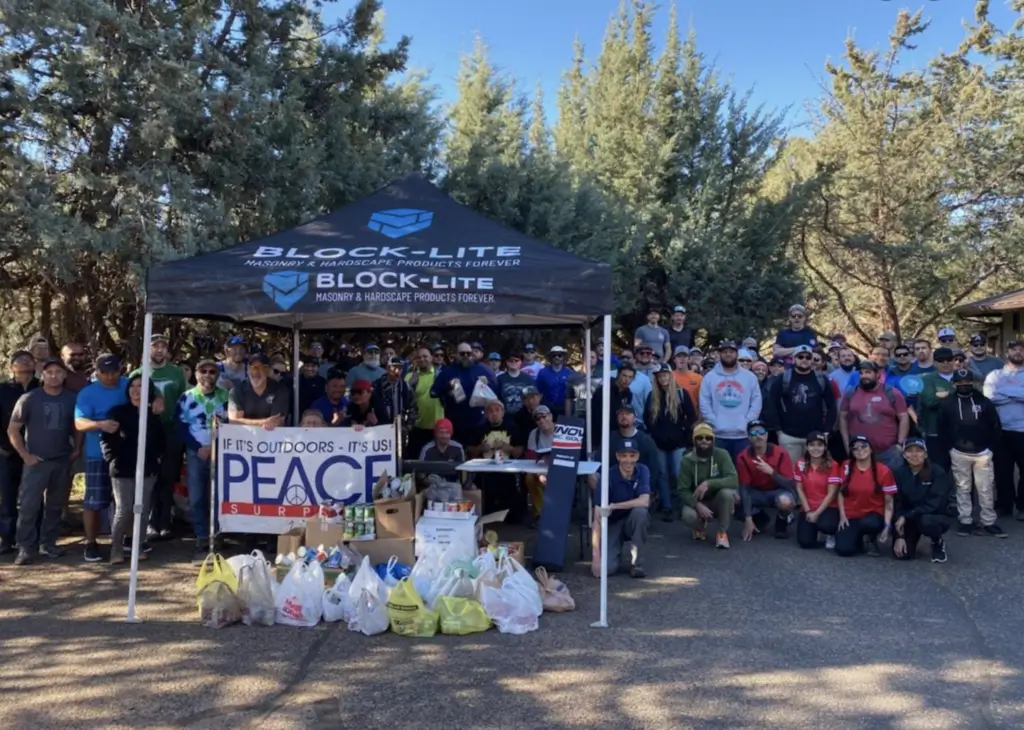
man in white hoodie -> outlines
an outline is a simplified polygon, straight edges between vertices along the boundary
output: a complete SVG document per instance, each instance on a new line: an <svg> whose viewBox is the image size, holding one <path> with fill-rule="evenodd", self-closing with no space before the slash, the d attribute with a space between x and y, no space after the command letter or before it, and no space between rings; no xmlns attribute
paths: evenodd
<svg viewBox="0 0 1024 730"><path fill-rule="evenodd" d="M760 417L762 402L759 382L753 372L738 367L738 350L735 341L727 340L718 345L719 363L704 376L700 392L700 411L702 419L714 428L716 446L727 451L733 460L748 444L746 428L748 423Z"/></svg>

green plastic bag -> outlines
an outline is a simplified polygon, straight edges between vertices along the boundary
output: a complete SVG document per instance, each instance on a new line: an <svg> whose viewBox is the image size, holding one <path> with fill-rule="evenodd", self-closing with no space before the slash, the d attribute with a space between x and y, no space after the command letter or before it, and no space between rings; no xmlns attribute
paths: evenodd
<svg viewBox="0 0 1024 730"><path fill-rule="evenodd" d="M447 635L464 635L486 631L491 627L491 621L483 607L478 601L470 599L446 596L442 596L437 600L436 607L440 618L441 632Z"/></svg>
<svg viewBox="0 0 1024 730"><path fill-rule="evenodd" d="M432 637L437 633L438 625L438 614L427 608L409 578L403 578L392 588L387 603L387 610L391 628L394 633L406 636L423 637Z"/></svg>

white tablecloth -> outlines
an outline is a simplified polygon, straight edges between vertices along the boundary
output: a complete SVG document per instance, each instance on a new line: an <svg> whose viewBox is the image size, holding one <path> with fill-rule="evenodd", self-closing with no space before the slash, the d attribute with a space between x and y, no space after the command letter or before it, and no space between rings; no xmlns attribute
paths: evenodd
<svg viewBox="0 0 1024 730"><path fill-rule="evenodd" d="M474 459L460 464L455 468L459 471L475 473L538 474L546 474L548 469L546 462L539 462L529 459L509 459L499 464L495 463L490 459ZM578 475L585 476L598 473L602 463L593 461L581 461L578 465Z"/></svg>

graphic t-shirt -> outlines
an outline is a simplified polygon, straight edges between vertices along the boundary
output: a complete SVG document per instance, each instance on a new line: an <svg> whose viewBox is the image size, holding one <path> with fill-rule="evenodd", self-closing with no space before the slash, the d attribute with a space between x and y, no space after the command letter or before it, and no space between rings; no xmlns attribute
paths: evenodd
<svg viewBox="0 0 1024 730"><path fill-rule="evenodd" d="M76 400L76 394L65 389L55 395L48 394L41 388L36 388L22 395L15 405L11 420L24 425L25 446L29 452L42 460L53 460L69 456L72 450L71 439L74 432L74 419Z"/></svg>
<svg viewBox="0 0 1024 730"><path fill-rule="evenodd" d="M843 496L845 514L848 519L859 519L871 513L884 514L884 494L895 495L897 488L894 475L888 467L880 463L875 464L877 478L873 479L869 469L861 470L852 460L846 462L843 468L843 478L846 484L846 492ZM879 490L875 487L876 480Z"/></svg>
<svg viewBox="0 0 1024 730"><path fill-rule="evenodd" d="M171 363L165 363L164 365L151 371L151 381L156 390L164 399L165 407L160 416L161 422L167 427L174 423L174 407L181 395L188 387L182 369L178 366ZM137 369L131 373L130 378L141 373L141 369Z"/></svg>
<svg viewBox="0 0 1024 730"><path fill-rule="evenodd" d="M873 390L865 390L858 387L843 401L842 412L849 414L849 432L851 436L862 435L867 438L874 452L878 454L895 445L898 439L898 416L907 413L907 406L903 395L897 390L891 390L888 395L882 386L878 385Z"/></svg>
<svg viewBox="0 0 1024 730"><path fill-rule="evenodd" d="M216 387L211 394L204 394L200 388L197 386L186 391L178 400L175 410L175 420L184 425L187 430L187 435L184 440L187 446L192 450L211 445L212 429L215 415L225 422L227 416L227 408L229 397L228 389Z"/></svg>
<svg viewBox="0 0 1024 730"><path fill-rule="evenodd" d="M515 415L522 407L522 389L534 385L534 377L521 370L517 375L513 376L507 372L502 373L497 376L498 396L505 406L506 413Z"/></svg>
<svg viewBox="0 0 1024 730"><path fill-rule="evenodd" d="M537 361L530 363L524 363L521 369L526 374L535 379L543 368L542 362Z"/></svg>
<svg viewBox="0 0 1024 730"><path fill-rule="evenodd" d="M128 378L123 376L114 387L106 387L101 382L97 381L91 383L78 393L74 413L75 419L86 419L94 421L100 421L105 420L110 409L121 404L128 402L127 393ZM87 459L103 459L100 441L100 431L93 430L85 433L85 455Z"/></svg>
<svg viewBox="0 0 1024 730"><path fill-rule="evenodd" d="M830 485L836 485L842 483L843 465L839 462L833 461L830 469L825 471L811 468L807 461L800 459L794 473L794 482L802 487L811 511L817 510L827 495ZM834 500L830 507L836 507Z"/></svg>

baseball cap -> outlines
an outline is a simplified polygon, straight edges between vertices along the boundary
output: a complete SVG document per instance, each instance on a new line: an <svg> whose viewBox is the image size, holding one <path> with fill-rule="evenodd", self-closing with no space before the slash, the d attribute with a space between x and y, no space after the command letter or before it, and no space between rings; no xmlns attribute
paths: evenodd
<svg viewBox="0 0 1024 730"><path fill-rule="evenodd" d="M240 335L230 337L227 343L228 346L246 345L246 341L245 337Z"/></svg>
<svg viewBox="0 0 1024 730"><path fill-rule="evenodd" d="M951 339L955 339L955 330L952 328L940 328L937 334L939 339L941 340L945 338Z"/></svg>
<svg viewBox="0 0 1024 730"><path fill-rule="evenodd" d="M434 427L435 432L439 429L445 429L453 433L454 429L452 422L446 418L441 418L436 421Z"/></svg>
<svg viewBox="0 0 1024 730"><path fill-rule="evenodd" d="M684 315L687 311L685 307L681 305L677 305L671 310L675 313L684 313Z"/></svg>
<svg viewBox="0 0 1024 730"><path fill-rule="evenodd" d="M940 347L936 348L933 354L933 359L940 360L951 360L954 354L952 349L948 347Z"/></svg>
<svg viewBox="0 0 1024 730"><path fill-rule="evenodd" d="M195 368L197 370L205 366L212 366L219 367L218 363L215 359L207 357L199 360L196 364Z"/></svg>
<svg viewBox="0 0 1024 730"><path fill-rule="evenodd" d="M752 336L747 336L742 342L743 346L749 349L753 349L757 347L758 342L756 338Z"/></svg>
<svg viewBox="0 0 1024 730"><path fill-rule="evenodd" d="M381 349L374 343L369 343L362 348L364 352L374 351L378 351Z"/></svg>
<svg viewBox="0 0 1024 730"><path fill-rule="evenodd" d="M878 336L879 341L885 340L890 341L896 341L896 336L894 332L887 331Z"/></svg>
<svg viewBox="0 0 1024 730"><path fill-rule="evenodd" d="M827 351L831 351L835 349L842 349L843 345L838 341L832 341L828 344Z"/></svg>
<svg viewBox="0 0 1024 730"><path fill-rule="evenodd" d="M738 350L738 358L741 359L752 360L756 359L755 353L749 349L744 347Z"/></svg>
<svg viewBox="0 0 1024 730"><path fill-rule="evenodd" d="M106 354L102 354L96 359L95 366L97 371L102 372L120 372L122 365L120 358L113 354L108 353Z"/></svg>
<svg viewBox="0 0 1024 730"><path fill-rule="evenodd" d="M811 347L807 345L799 345L793 349L793 354L794 356L798 354L813 354L813 351Z"/></svg>
<svg viewBox="0 0 1024 730"><path fill-rule="evenodd" d="M801 313L806 313L806 309L803 305L799 304L794 304L789 307L788 314Z"/></svg>
<svg viewBox="0 0 1024 730"><path fill-rule="evenodd" d="M347 378L347 372L339 368L335 367L329 370L326 377L326 380L329 381L337 379L344 380Z"/></svg>
<svg viewBox="0 0 1024 730"><path fill-rule="evenodd" d="M404 362L401 357L395 356L388 359L388 366L403 366Z"/></svg>
<svg viewBox="0 0 1024 730"><path fill-rule="evenodd" d="M522 397L533 396L539 396L540 394L538 389L534 386L527 386L522 389L521 393Z"/></svg>
<svg viewBox="0 0 1024 730"><path fill-rule="evenodd" d="M637 443L634 439L624 439L617 444L616 453L633 452L639 453L639 449Z"/></svg>
<svg viewBox="0 0 1024 730"><path fill-rule="evenodd" d="M536 408L533 412L533 414L536 418L537 415L551 415L551 410L547 406L541 405Z"/></svg>
<svg viewBox="0 0 1024 730"><path fill-rule="evenodd" d="M878 372L879 368L877 364L870 360L862 360L858 366L858 370L870 370L874 372Z"/></svg>
<svg viewBox="0 0 1024 730"><path fill-rule="evenodd" d="M774 357L768 362L769 366L778 366L785 365L785 361L778 357Z"/></svg>
<svg viewBox="0 0 1024 730"><path fill-rule="evenodd" d="M535 345L531 343L527 343L523 348L525 352L533 352L536 350Z"/></svg>
<svg viewBox="0 0 1024 730"><path fill-rule="evenodd" d="M317 366L320 364L320 360L321 359L309 356L304 358L302 362L303 366L308 365L312 365Z"/></svg>
<svg viewBox="0 0 1024 730"><path fill-rule="evenodd" d="M832 335L829 339L836 342L841 343L846 343L847 339L845 334L841 332L837 332Z"/></svg>
<svg viewBox="0 0 1024 730"><path fill-rule="evenodd" d="M915 446L927 451L926 441L922 438L918 436L910 436L905 439L903 446L904 450Z"/></svg>
<svg viewBox="0 0 1024 730"><path fill-rule="evenodd" d="M67 367L63 361L58 357L50 357L43 360L41 371L45 371L49 367L52 365L56 365L67 372Z"/></svg>
<svg viewBox="0 0 1024 730"><path fill-rule="evenodd" d="M968 369L960 369L953 374L952 381L954 383L966 382L973 383L975 378L973 372Z"/></svg>
<svg viewBox="0 0 1024 730"><path fill-rule="evenodd" d="M689 355L691 351L690 349L683 345L675 347L673 354L676 355L682 354Z"/></svg>
<svg viewBox="0 0 1024 730"><path fill-rule="evenodd" d="M1024 347L1024 341L1017 339L1013 339L1007 342L1007 349L1018 347Z"/></svg>
<svg viewBox="0 0 1024 730"><path fill-rule="evenodd" d="M323 344L318 341L314 341L310 343L309 347L310 349L317 348L323 349Z"/></svg>
<svg viewBox="0 0 1024 730"><path fill-rule="evenodd" d="M632 405L626 403L622 403L616 410L616 413L622 412L626 412L631 413L635 415L636 412Z"/></svg>
<svg viewBox="0 0 1024 730"><path fill-rule="evenodd" d="M165 334L161 333L156 333L152 335L150 340L151 344L159 342L167 342L168 338Z"/></svg>
<svg viewBox="0 0 1024 730"><path fill-rule="evenodd" d="M248 362L250 365L255 364L270 365L270 361L268 356L261 352L252 354L248 359Z"/></svg>
<svg viewBox="0 0 1024 730"><path fill-rule="evenodd" d="M482 352L484 349L483 345L479 342L475 341L470 343L471 349L474 350L478 350Z"/></svg>
<svg viewBox="0 0 1024 730"><path fill-rule="evenodd" d="M980 334L976 334L971 337L969 341L970 345L975 346L985 345L987 343L987 339L985 335Z"/></svg>
<svg viewBox="0 0 1024 730"><path fill-rule="evenodd" d="M432 344L429 349L431 353L444 352L444 347L438 343Z"/></svg>
<svg viewBox="0 0 1024 730"><path fill-rule="evenodd" d="M733 340L723 340L717 345L717 350L722 351L720 350L730 349L737 350L737 343Z"/></svg>
<svg viewBox="0 0 1024 730"><path fill-rule="evenodd" d="M767 427L764 421L758 418L759 419L754 419L748 422L746 427L748 432L755 428L765 428L767 431Z"/></svg>
<svg viewBox="0 0 1024 730"><path fill-rule="evenodd" d="M806 442L809 443L816 441L821 443L826 444L828 439L827 434L821 431L813 431L808 434L806 438Z"/></svg>
<svg viewBox="0 0 1024 730"><path fill-rule="evenodd" d="M354 382L351 387L351 391L372 391L372 385L370 381L366 379L359 379Z"/></svg>
<svg viewBox="0 0 1024 730"><path fill-rule="evenodd" d="M866 444L870 447L870 441L865 435L861 434L857 434L852 436L850 441L851 449L854 444L858 443L862 443Z"/></svg>
<svg viewBox="0 0 1024 730"><path fill-rule="evenodd" d="M501 361L501 357L500 353L494 352L493 352L488 355L488 360L495 361Z"/></svg>
<svg viewBox="0 0 1024 730"><path fill-rule="evenodd" d="M549 350L549 354L565 354L565 349L559 345L554 345Z"/></svg>
<svg viewBox="0 0 1024 730"><path fill-rule="evenodd" d="M712 427L705 422L703 422L696 425L693 429L692 434L694 438L701 436L709 436L714 438L714 431Z"/></svg>
<svg viewBox="0 0 1024 730"><path fill-rule="evenodd" d="M694 354L698 355L702 355L703 353L702 349L699 347L694 347L689 350L689 354L694 355Z"/></svg>

